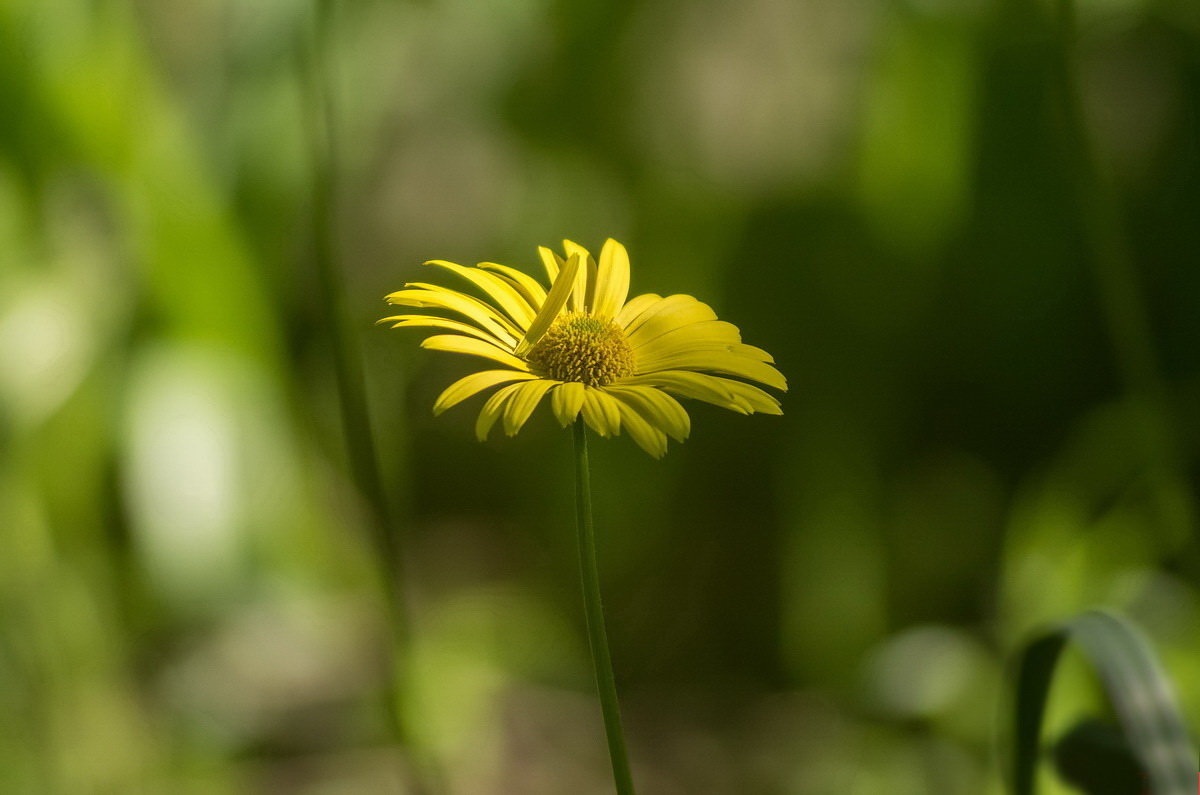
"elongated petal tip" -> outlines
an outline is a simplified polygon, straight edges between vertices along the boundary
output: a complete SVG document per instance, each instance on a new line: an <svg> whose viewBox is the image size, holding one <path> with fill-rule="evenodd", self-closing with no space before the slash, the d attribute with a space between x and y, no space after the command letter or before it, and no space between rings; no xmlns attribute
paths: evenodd
<svg viewBox="0 0 1200 795"><path fill-rule="evenodd" d="M400 290L391 292L384 297L385 302L391 304L395 303L396 299L405 297L401 294L413 287L410 283L405 283Z"/></svg>

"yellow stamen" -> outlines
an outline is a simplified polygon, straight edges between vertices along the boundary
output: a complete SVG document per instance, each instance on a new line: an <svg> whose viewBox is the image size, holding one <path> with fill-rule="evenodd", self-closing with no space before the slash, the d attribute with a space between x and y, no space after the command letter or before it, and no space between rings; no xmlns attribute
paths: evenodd
<svg viewBox="0 0 1200 795"><path fill-rule="evenodd" d="M597 318L584 313L574 312L562 315L554 322L525 358L535 370L554 380L583 383L592 386L603 386L634 373L634 359L631 347L620 327L611 321Z"/></svg>

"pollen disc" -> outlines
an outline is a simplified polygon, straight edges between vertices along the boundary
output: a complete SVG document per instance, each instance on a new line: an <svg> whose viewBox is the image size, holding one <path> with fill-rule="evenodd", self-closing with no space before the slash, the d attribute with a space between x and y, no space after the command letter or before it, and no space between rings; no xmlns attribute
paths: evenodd
<svg viewBox="0 0 1200 795"><path fill-rule="evenodd" d="M556 320L527 355L528 362L547 377L557 380L579 382L592 386L603 386L634 373L634 359L632 350L621 328L611 321L602 320L583 313L567 313Z"/></svg>

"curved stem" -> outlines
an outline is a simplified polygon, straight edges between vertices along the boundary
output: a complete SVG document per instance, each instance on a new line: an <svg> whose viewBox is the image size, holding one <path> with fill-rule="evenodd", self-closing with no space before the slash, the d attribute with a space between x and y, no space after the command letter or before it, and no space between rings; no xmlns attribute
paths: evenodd
<svg viewBox="0 0 1200 795"><path fill-rule="evenodd" d="M603 613L594 539L587 444L584 421L580 416L573 427L576 458L576 498L579 556L587 629L616 789L619 795L633 795L634 791L621 724L619 708Z"/></svg>

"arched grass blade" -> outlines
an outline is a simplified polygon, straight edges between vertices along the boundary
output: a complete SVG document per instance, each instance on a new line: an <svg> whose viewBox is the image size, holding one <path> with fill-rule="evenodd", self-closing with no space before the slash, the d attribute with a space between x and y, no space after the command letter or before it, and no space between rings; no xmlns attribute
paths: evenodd
<svg viewBox="0 0 1200 795"><path fill-rule="evenodd" d="M1170 683L1149 646L1135 626L1113 614L1101 611L1089 611L1034 639L1024 649L1018 663L1014 721L1013 788L1015 795L1034 795L1040 751L1041 726L1058 660L1069 641L1077 644L1098 676L1120 720L1121 728L1147 777L1149 795L1190 795L1196 780L1197 756Z"/></svg>

